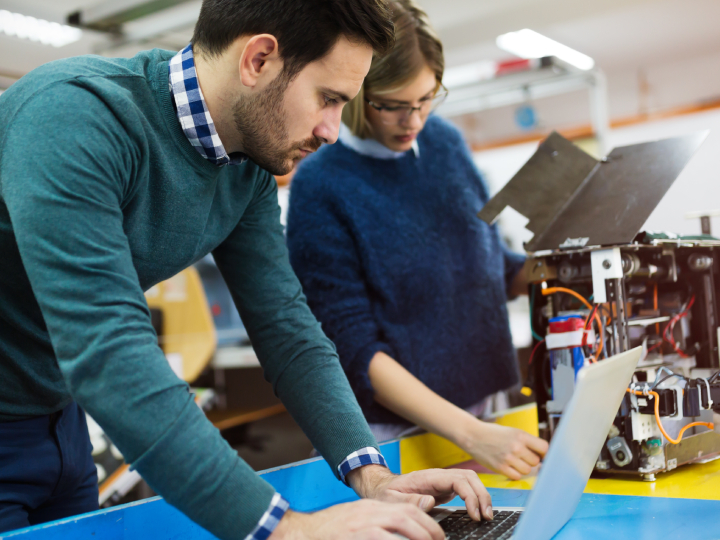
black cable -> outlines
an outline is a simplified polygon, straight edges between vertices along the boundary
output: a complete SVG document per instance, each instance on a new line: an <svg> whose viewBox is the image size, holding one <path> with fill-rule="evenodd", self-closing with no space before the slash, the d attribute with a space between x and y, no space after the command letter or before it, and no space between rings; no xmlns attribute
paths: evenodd
<svg viewBox="0 0 720 540"><path fill-rule="evenodd" d="M650 390L654 390L658 385L667 380L671 378L675 377L686 380L688 379L684 376L677 374L673 373L671 374L666 376L658 381L656 381L650 389Z"/></svg>
<svg viewBox="0 0 720 540"><path fill-rule="evenodd" d="M548 396L552 396L552 379L551 369L547 369L550 365L550 355L546 348L545 354L543 355L541 369L542 384L545 388L546 392ZM547 373L550 372L550 375Z"/></svg>

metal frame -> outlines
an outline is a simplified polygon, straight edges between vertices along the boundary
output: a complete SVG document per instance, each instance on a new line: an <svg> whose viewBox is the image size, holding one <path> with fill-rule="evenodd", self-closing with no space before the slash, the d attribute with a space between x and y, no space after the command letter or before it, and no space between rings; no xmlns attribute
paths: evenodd
<svg viewBox="0 0 720 540"><path fill-rule="evenodd" d="M451 88L448 98L438 110L440 116L450 117L527 102L578 91L587 90L589 94L591 124L597 140L599 154L603 156L608 152L610 124L608 111L607 82L604 73L599 69L583 71L554 57L543 58L543 68L509 74L490 79Z"/></svg>

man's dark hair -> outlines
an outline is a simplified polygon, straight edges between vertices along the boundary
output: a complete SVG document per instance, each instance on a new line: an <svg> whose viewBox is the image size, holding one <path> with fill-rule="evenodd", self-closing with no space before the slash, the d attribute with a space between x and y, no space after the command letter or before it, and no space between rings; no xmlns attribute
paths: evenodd
<svg viewBox="0 0 720 540"><path fill-rule="evenodd" d="M391 49L394 43L394 29L388 0L203 0L201 9L192 40L196 52L211 57L219 55L239 37L245 35L272 34L278 41L280 55L284 62L285 75L294 76L308 64L325 57L341 35L354 42L365 43L371 46L376 54L382 55Z"/></svg>

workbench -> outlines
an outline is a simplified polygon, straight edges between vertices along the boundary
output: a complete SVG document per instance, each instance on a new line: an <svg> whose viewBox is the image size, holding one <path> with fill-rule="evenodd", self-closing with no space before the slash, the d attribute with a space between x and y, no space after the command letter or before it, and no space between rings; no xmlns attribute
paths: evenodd
<svg viewBox="0 0 720 540"><path fill-rule="evenodd" d="M573 519L555 536L559 540L653 539L720 540L720 460L700 464L688 465L658 476L657 481L651 483L632 476L590 479ZM211 540L213 536L191 521L159 497L61 520L0 535L1 540ZM354 493L335 479L324 460L316 458L265 471L261 473L298 511L314 511L334 504L356 500ZM444 439L428 434L422 434L380 445L391 471L403 473L430 467L474 467L467 454ZM524 505L534 478L512 482L502 476L480 471L479 476L491 494L494 507ZM522 428L533 433L537 428L534 407L525 407L510 412L496 419L498 423ZM462 501L455 499L450 505L462 505Z"/></svg>

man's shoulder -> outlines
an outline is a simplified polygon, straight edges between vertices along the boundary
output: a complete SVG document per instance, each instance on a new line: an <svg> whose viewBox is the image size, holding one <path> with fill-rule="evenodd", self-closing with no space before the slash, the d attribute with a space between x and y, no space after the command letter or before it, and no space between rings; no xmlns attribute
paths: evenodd
<svg viewBox="0 0 720 540"><path fill-rule="evenodd" d="M161 81L162 67L173 55L170 51L153 50L141 53L132 58L106 58L98 56L81 56L48 63L27 74L0 96L0 152L8 135L20 129L26 134L33 130L40 137L44 136L43 129L52 123L69 128L64 130L54 130L54 136L75 137L78 129L89 137L92 132L106 134L110 132L118 133L124 141L128 133L132 137L144 137L145 126L160 126L161 107L156 85ZM149 114L156 120L149 124L145 119Z"/></svg>
<svg viewBox="0 0 720 540"><path fill-rule="evenodd" d="M72 93L80 89L90 90L94 93L115 93L120 100L124 96L131 100L132 95L126 91L129 80L136 85L151 85L157 71L158 64L169 61L173 53L156 49L140 53L132 58L109 58L93 55L80 56L49 62L30 72L9 88L2 96L3 109L7 112L18 110L28 103L35 100L40 96L52 95L57 100L61 100L65 93ZM74 103L70 102L62 105L72 107Z"/></svg>

